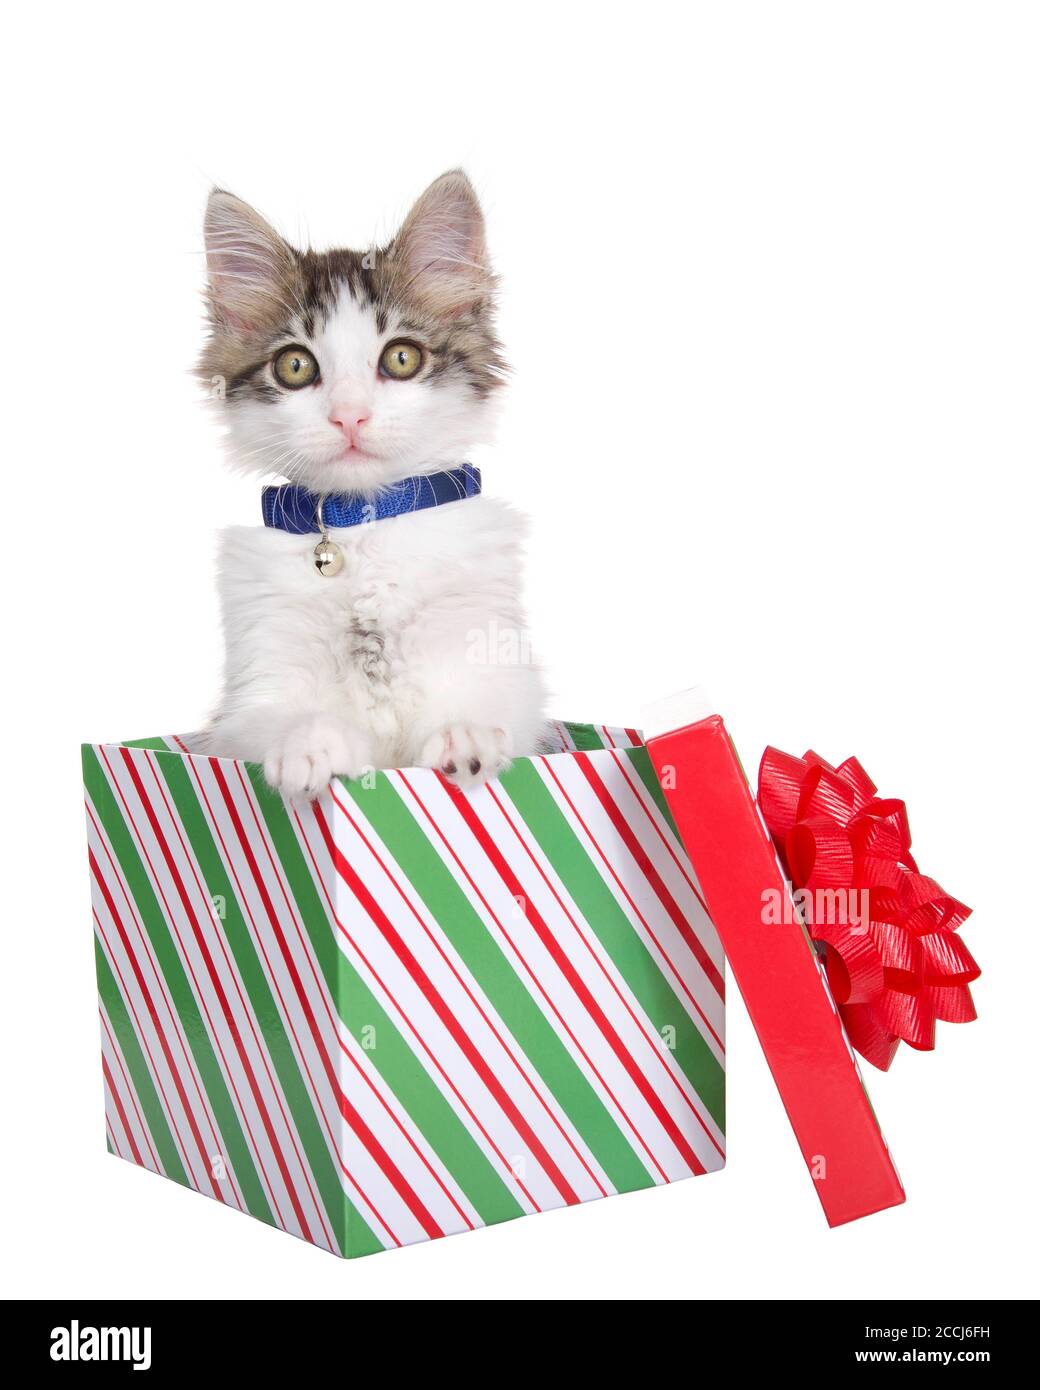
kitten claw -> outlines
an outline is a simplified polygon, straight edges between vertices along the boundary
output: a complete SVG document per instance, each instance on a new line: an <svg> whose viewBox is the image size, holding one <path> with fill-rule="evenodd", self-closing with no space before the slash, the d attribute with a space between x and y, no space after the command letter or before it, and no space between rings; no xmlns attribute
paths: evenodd
<svg viewBox="0 0 1040 1390"><path fill-rule="evenodd" d="M508 765L512 742L510 735L502 728L464 724L454 724L437 731L422 744L418 759L419 766L436 768L455 785L462 787L476 786L499 775Z"/></svg>

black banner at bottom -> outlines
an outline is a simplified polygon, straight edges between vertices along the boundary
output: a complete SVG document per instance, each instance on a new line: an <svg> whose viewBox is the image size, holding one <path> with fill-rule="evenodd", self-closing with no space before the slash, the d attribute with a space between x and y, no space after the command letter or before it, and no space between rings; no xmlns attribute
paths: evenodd
<svg viewBox="0 0 1040 1390"><path fill-rule="evenodd" d="M525 1335L518 1359L516 1314L485 1307L478 1318L479 1362L468 1363L457 1345L458 1315L439 1307L425 1314L412 1306L372 1317L364 1307L312 1301L13 1302L6 1305L6 1364L19 1366L29 1384L42 1376L74 1379L93 1373L171 1379L289 1375L296 1379L327 1371L338 1380L351 1379L380 1363L397 1378L414 1366L416 1375L468 1381L498 1376L488 1363L496 1341L508 1349L507 1370L515 1375L521 1357L534 1367L552 1344L552 1375L586 1372L605 1355L646 1356L649 1344L668 1356L670 1379L685 1366L692 1377L710 1347L712 1365L741 1374L868 1371L909 1365L936 1370L998 1366L1007 1372L1025 1362L1036 1335L1035 1302L876 1302L764 1301L691 1303L687 1313L662 1323L655 1313L652 1343L637 1311L603 1337L589 1304L578 1315L570 1304L555 1315L538 1314L541 1325ZM448 1290L429 1302L454 1302Z"/></svg>

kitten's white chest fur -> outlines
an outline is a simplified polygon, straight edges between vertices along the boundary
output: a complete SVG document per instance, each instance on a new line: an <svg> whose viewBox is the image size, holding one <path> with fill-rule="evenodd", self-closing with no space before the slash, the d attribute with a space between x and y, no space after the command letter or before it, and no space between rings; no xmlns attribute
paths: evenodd
<svg viewBox="0 0 1040 1390"><path fill-rule="evenodd" d="M317 574L311 559L317 536L295 536L264 528L230 528L222 536L220 589L227 646L224 694L202 746L216 754L265 761L270 781L295 795L321 787L332 772L356 776L369 766L452 765L462 783L495 773L515 748L534 749L539 737L543 702L542 675L531 662L519 597L523 522L499 500L480 496L428 510L331 533L345 557L342 571L330 579Z"/></svg>

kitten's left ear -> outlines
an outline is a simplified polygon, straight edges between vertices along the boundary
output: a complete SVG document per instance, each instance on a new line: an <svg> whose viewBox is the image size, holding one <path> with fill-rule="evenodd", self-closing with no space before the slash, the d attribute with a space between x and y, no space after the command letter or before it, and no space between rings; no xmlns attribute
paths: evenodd
<svg viewBox="0 0 1040 1390"><path fill-rule="evenodd" d="M414 300L434 314L451 317L472 308L491 293L494 283L486 250L484 217L472 185L461 170L451 170L435 180L416 202L391 246L398 294Z"/></svg>

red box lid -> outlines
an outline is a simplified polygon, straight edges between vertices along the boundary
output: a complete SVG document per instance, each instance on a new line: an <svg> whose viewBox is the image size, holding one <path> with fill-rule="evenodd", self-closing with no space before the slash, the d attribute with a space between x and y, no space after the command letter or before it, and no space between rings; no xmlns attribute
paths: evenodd
<svg viewBox="0 0 1040 1390"><path fill-rule="evenodd" d="M905 1193L872 1108L819 959L792 901L780 924L766 920L767 892L777 901L789 900L791 891L722 718L712 714L667 732L647 736L648 750L785 1107L829 1224L835 1226L905 1201ZM679 697L660 706L665 726L690 708L689 701Z"/></svg>

